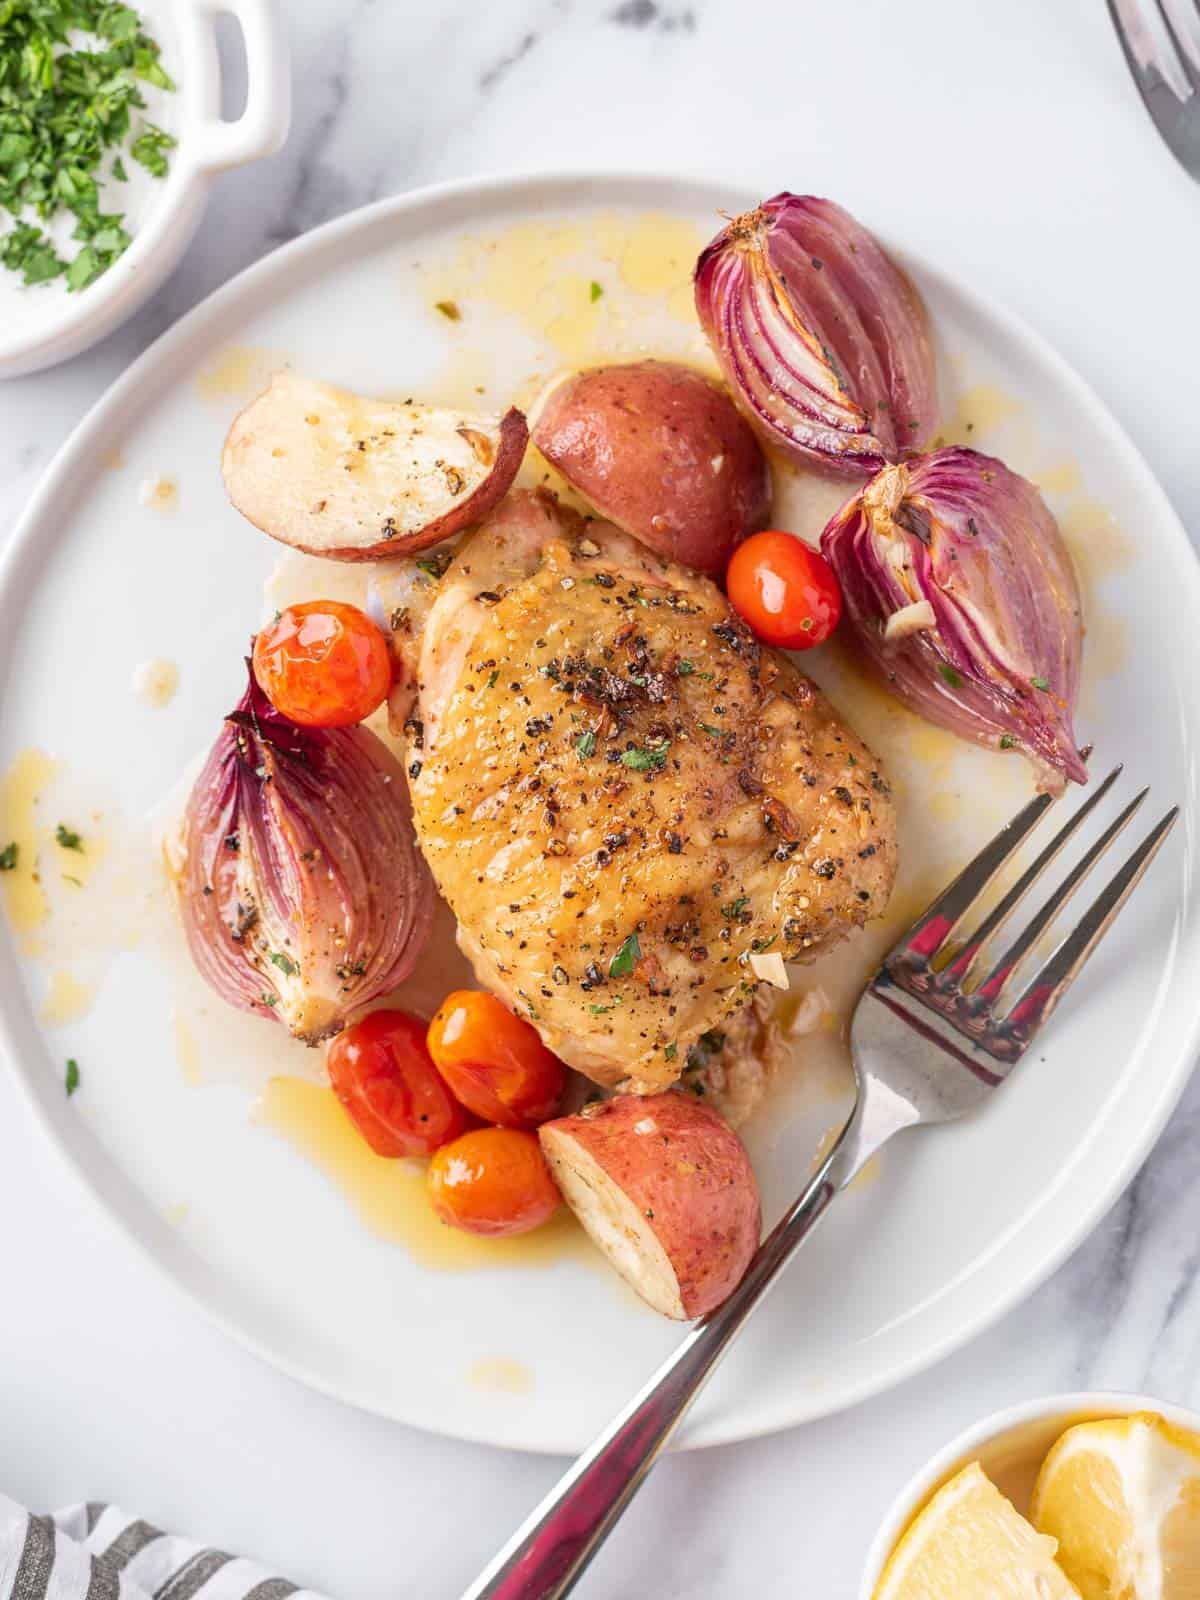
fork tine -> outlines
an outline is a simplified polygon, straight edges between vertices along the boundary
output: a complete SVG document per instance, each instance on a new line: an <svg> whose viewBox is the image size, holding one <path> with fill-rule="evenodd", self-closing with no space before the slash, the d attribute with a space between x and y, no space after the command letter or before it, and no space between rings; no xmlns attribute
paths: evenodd
<svg viewBox="0 0 1200 1600"><path fill-rule="evenodd" d="M1067 903L1098 861L1140 807L1149 791L1146 787L1132 800L1068 874L1055 892L1028 923L970 999L973 1007L980 1008L992 1006L1021 963Z"/></svg>
<svg viewBox="0 0 1200 1600"><path fill-rule="evenodd" d="M1026 989L1003 1024L1005 1030L1025 1045L1047 1020L1114 920L1147 869L1178 817L1179 809L1176 805L1159 821L1088 909L1073 931L1056 950Z"/></svg>
<svg viewBox="0 0 1200 1600"><path fill-rule="evenodd" d="M1109 10L1137 87L1144 99L1161 84L1181 103L1188 102L1194 91L1164 18L1153 0L1148 5L1136 0L1108 0Z"/></svg>
<svg viewBox="0 0 1200 1600"><path fill-rule="evenodd" d="M1200 14L1195 7L1194 0L1158 0L1158 8L1177 49L1182 67L1194 89L1200 88Z"/></svg>
<svg viewBox="0 0 1200 1600"><path fill-rule="evenodd" d="M986 917L960 951L940 974L944 983L961 985L982 949L1005 924L1075 832L1105 796L1122 773L1123 766L1118 764L1058 832L1018 881Z"/></svg>
<svg viewBox="0 0 1200 1600"><path fill-rule="evenodd" d="M885 958L885 964L900 962L909 967L925 966L964 915L1053 803L1055 796L1041 792L1025 805L977 855L933 902Z"/></svg>

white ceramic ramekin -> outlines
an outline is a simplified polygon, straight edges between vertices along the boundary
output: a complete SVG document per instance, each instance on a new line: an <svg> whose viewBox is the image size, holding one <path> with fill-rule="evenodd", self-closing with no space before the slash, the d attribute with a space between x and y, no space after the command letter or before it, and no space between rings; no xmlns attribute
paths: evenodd
<svg viewBox="0 0 1200 1600"><path fill-rule="evenodd" d="M273 153L285 143L290 121L290 74L287 38L276 0L136 0L160 40L178 89L173 131L179 139L168 174L126 252L106 273L77 295L63 296L51 318L14 319L0 330L0 378L29 373L71 357L114 330L154 292L178 262L198 227L212 181L221 171ZM229 122L221 119L221 75L214 28L217 14L231 15L240 26L246 58L247 96L241 116Z"/></svg>
<svg viewBox="0 0 1200 1600"><path fill-rule="evenodd" d="M1095 1391L1064 1393L1027 1401L987 1417L954 1438L910 1479L893 1501L867 1553L858 1600L870 1600L893 1547L913 1517L936 1490L962 1467L975 1459L1024 1513L1038 1465L1065 1428L1081 1420L1122 1416L1144 1411L1158 1413L1172 1423L1200 1432L1200 1414L1174 1404L1144 1395Z"/></svg>

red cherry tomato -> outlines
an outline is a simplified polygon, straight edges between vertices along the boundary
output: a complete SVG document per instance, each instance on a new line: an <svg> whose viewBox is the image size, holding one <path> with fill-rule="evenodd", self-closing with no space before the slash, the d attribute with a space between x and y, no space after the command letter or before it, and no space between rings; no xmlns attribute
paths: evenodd
<svg viewBox="0 0 1200 1600"><path fill-rule="evenodd" d="M751 536L736 548L727 569L727 595L734 608L765 643L788 649L803 650L825 642L833 632L841 616L842 600L838 582L824 556L793 535L783 531L767 530Z"/></svg>
<svg viewBox="0 0 1200 1600"><path fill-rule="evenodd" d="M525 1233L543 1224L557 1209L562 1200L534 1133L508 1128L486 1128L469 1132L436 1152L430 1164L428 1178L432 1207L443 1222L472 1233L495 1236Z"/></svg>
<svg viewBox="0 0 1200 1600"><path fill-rule="evenodd" d="M327 1066L334 1093L374 1153L385 1157L425 1156L461 1135L473 1125L471 1116L453 1095L431 1061L425 1042L426 1022L401 1010L377 1010L335 1037L327 1051Z"/></svg>
<svg viewBox="0 0 1200 1600"><path fill-rule="evenodd" d="M544 1045L532 1025L512 1014L499 1000L485 991L455 991L445 999L430 1024L427 1043L434 1063L460 1101L483 1120L509 1128L531 1128L555 1115L566 1082L565 1068Z"/></svg>
<svg viewBox="0 0 1200 1600"><path fill-rule="evenodd" d="M289 607L258 633L253 646L253 668L256 681L278 711L300 726L341 727L359 723L379 706L391 688L391 661L385 636L365 614L355 606L333 601L313 601Z"/></svg>

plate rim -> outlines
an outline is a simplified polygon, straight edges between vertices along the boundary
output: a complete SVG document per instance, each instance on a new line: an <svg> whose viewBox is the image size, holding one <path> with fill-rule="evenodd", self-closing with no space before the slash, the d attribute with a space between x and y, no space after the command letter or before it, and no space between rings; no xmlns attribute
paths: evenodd
<svg viewBox="0 0 1200 1600"><path fill-rule="evenodd" d="M519 169L420 186L353 209L273 249L209 293L161 335L96 399L49 460L0 553L0 620L19 599L22 584L35 582L44 552L37 535L46 511L70 486L72 469L88 462L97 439L159 370L207 324L281 274L286 282L298 264L385 220L466 198L531 207L544 202L548 190L570 186L583 203L668 208L670 190L710 195L714 202L753 206L757 187L739 177L636 169ZM582 1446L574 1435L511 1438L501 1426L444 1426L405 1414L349 1384L342 1384L275 1349L205 1290L206 1262L186 1251L134 1182L89 1132L56 1118L47 1075L25 1066L25 1046L45 1047L32 1016L8 1002L7 988L0 1000L0 1052L45 1139L84 1192L166 1283L215 1325L271 1368L321 1394L368 1413L440 1436L536 1454L573 1454ZM1200 1050L1200 1017L1194 1015L1137 1140L1129 1145L1066 1234L1012 1285L924 1348L843 1385L797 1395L769 1421L739 1425L736 1409L710 1419L698 1439L687 1430L672 1448L692 1450L757 1438L843 1412L914 1377L980 1336L1045 1282L1103 1219L1148 1157L1185 1090ZM1200 612L1200 558L1166 492L1132 438L1099 395L1044 335L1005 305L879 232L889 251L944 287L1002 334L1023 346L1115 448L1121 474L1134 480L1192 587L1193 610ZM0 973L15 974L18 967L11 938L0 941ZM112 1191L92 1170L97 1154L104 1163ZM11 642L0 646L0 694Z"/></svg>

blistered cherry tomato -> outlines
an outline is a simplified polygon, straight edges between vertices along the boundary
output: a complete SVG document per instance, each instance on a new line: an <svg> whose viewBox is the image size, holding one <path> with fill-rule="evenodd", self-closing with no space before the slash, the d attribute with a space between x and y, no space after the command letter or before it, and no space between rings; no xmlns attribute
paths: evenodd
<svg viewBox="0 0 1200 1600"><path fill-rule="evenodd" d="M357 606L333 601L313 601L289 607L257 634L253 651L253 668L256 681L278 711L298 725L317 727L341 727L359 723L379 706L389 691L392 676L389 650L383 633Z"/></svg>
<svg viewBox="0 0 1200 1600"><path fill-rule="evenodd" d="M434 1063L461 1102L482 1119L509 1128L531 1128L555 1115L565 1084L565 1068L545 1046L533 1026L512 1014L497 998L483 991L464 990L451 993L443 1002L430 1024L427 1043Z"/></svg>
<svg viewBox="0 0 1200 1600"><path fill-rule="evenodd" d="M473 1119L458 1101L432 1063L425 1042L426 1022L400 1010L377 1010L335 1037L327 1051L327 1068L335 1094L370 1147L381 1157L426 1156L458 1137L473 1125Z"/></svg>
<svg viewBox="0 0 1200 1600"><path fill-rule="evenodd" d="M428 1176L432 1206L442 1221L469 1232L494 1236L524 1233L538 1227L554 1213L562 1201L534 1133L508 1128L485 1128L469 1132L436 1152L430 1164Z"/></svg>
<svg viewBox="0 0 1200 1600"><path fill-rule="evenodd" d="M803 650L825 642L834 631L841 615L842 599L837 579L821 553L785 531L769 530L752 535L736 548L727 569L726 586L730 603L763 642L787 649Z"/></svg>

